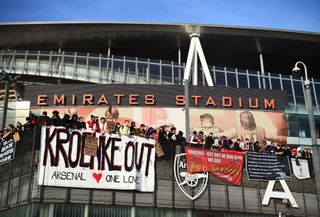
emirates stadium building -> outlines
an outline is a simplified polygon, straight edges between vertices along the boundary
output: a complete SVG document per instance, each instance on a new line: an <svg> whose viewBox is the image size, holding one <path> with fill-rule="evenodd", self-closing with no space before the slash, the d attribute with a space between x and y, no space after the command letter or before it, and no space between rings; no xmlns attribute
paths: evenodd
<svg viewBox="0 0 320 217"><path fill-rule="evenodd" d="M0 23L0 115L1 119L0 180L0 216L55 217L160 216L193 216L197 217L214 216L319 216L320 174L319 148L320 142L320 33L242 27L188 24L100 22L49 22L45 23ZM40 121L45 110L49 117L56 114L82 117L87 125L91 118L104 118L110 121L105 131L95 129L92 135L82 130L66 127L62 124L44 124ZM188 135L186 139L192 143L176 143L179 133L161 144L160 133L152 137L153 130L158 131L161 127L186 134L194 131L213 136L212 144L208 147ZM149 133L114 136L108 128L127 121L136 123L137 130L143 124L152 129ZM8 129L18 122L25 126L18 132L14 131L11 141ZM202 166L197 169L190 161ZM35 120L32 126L23 124ZM252 143L245 149L246 140ZM236 167L226 168L235 163ZM302 74L296 73L301 68Z"/></svg>

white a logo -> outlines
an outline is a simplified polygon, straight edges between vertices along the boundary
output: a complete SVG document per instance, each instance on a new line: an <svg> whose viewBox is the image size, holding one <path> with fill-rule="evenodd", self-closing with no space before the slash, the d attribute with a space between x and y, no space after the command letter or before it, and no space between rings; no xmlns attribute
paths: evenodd
<svg viewBox="0 0 320 217"><path fill-rule="evenodd" d="M192 200L194 200L201 196L204 191L206 188L208 180L208 172L202 173L197 173L191 174L187 172L187 164L185 154L183 153L184 154L179 154L175 156L174 167L174 173L176 181L178 185L181 190L186 196Z"/></svg>

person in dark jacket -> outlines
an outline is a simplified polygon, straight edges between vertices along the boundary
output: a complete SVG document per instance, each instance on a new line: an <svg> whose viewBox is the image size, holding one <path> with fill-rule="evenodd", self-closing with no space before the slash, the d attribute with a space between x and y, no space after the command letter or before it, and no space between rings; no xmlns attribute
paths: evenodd
<svg viewBox="0 0 320 217"><path fill-rule="evenodd" d="M31 118L29 117L27 117L26 120L26 122L23 126L24 130L26 131L33 128L35 126L32 122Z"/></svg>
<svg viewBox="0 0 320 217"><path fill-rule="evenodd" d="M233 143L233 149L237 151L241 151L240 144L241 140L238 138L236 142Z"/></svg>
<svg viewBox="0 0 320 217"><path fill-rule="evenodd" d="M45 111L43 111L41 116L39 118L39 125L42 126L49 126L51 124L51 120L49 116L47 116L47 112Z"/></svg>
<svg viewBox="0 0 320 217"><path fill-rule="evenodd" d="M79 117L79 124L77 129L81 130L86 129L86 122L85 122L83 117Z"/></svg>
<svg viewBox="0 0 320 217"><path fill-rule="evenodd" d="M209 134L205 140L205 146L204 146L206 150L207 148L209 151L214 143L213 133L209 133Z"/></svg>
<svg viewBox="0 0 320 217"><path fill-rule="evenodd" d="M158 138L159 136L159 142L161 146L164 153L164 159L168 161L170 160L171 156L170 149L170 145L169 140L166 133L164 129L164 126L161 126L159 129Z"/></svg>
<svg viewBox="0 0 320 217"><path fill-rule="evenodd" d="M71 124L70 115L68 114L64 114L64 116L62 120L61 121L61 125L66 128L70 128Z"/></svg>
<svg viewBox="0 0 320 217"><path fill-rule="evenodd" d="M170 132L168 134L169 143L170 151L170 159L174 158L176 148L177 144L176 128L175 127L171 127Z"/></svg>
<svg viewBox="0 0 320 217"><path fill-rule="evenodd" d="M78 115L77 114L73 114L70 122L70 128L74 129L78 129L79 128L79 124L80 124L78 120Z"/></svg>
<svg viewBox="0 0 320 217"><path fill-rule="evenodd" d="M57 111L53 111L52 114L51 120L51 124L54 126L61 126L61 119L59 115L59 112Z"/></svg>
<svg viewBox="0 0 320 217"><path fill-rule="evenodd" d="M131 123L130 130L130 135L137 135L137 132L135 131L137 131L135 127L136 127L136 123L132 121Z"/></svg>

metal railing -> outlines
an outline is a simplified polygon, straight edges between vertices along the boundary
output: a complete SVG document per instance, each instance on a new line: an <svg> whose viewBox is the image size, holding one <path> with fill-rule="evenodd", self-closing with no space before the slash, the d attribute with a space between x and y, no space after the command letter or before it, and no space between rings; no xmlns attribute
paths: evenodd
<svg viewBox="0 0 320 217"><path fill-rule="evenodd" d="M4 70L8 73L48 77L75 80L92 83L109 84L107 83L146 84L166 84L177 85L182 84L184 68L184 63L179 65L178 63L171 61L155 60L142 58L121 56L123 57L113 56L107 57L106 55L100 54L60 52L48 51L32 51L0 50L0 70ZM303 77L294 77L291 75L270 73L262 74L258 71L244 70L234 68L211 66L210 72L215 84L228 87L285 90L288 94L289 102L288 112L301 113L306 113L304 90ZM311 78L311 84L315 109L316 113L320 114L320 81ZM206 85L205 79L203 73L198 79L200 85Z"/></svg>

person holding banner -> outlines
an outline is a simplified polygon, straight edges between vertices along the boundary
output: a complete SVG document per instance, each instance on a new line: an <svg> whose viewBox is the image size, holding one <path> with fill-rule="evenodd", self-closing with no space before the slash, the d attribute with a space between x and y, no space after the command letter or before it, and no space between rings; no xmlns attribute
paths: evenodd
<svg viewBox="0 0 320 217"><path fill-rule="evenodd" d="M100 133L105 134L103 133L108 133L108 128L107 124L106 119L105 117L101 117L100 120L99 125Z"/></svg>
<svg viewBox="0 0 320 217"><path fill-rule="evenodd" d="M86 122L86 128L87 130L96 131L98 128L99 127L97 122L96 121L96 117L93 115L91 115L91 119L90 120Z"/></svg>
<svg viewBox="0 0 320 217"><path fill-rule="evenodd" d="M129 135L130 133L129 120L125 120L123 125L120 127L119 131L121 135Z"/></svg>
<svg viewBox="0 0 320 217"><path fill-rule="evenodd" d="M160 144L164 153L164 159L168 162L170 160L171 156L171 152L169 139L166 132L165 131L164 125L163 127L162 125L159 129L158 137L159 139Z"/></svg>

